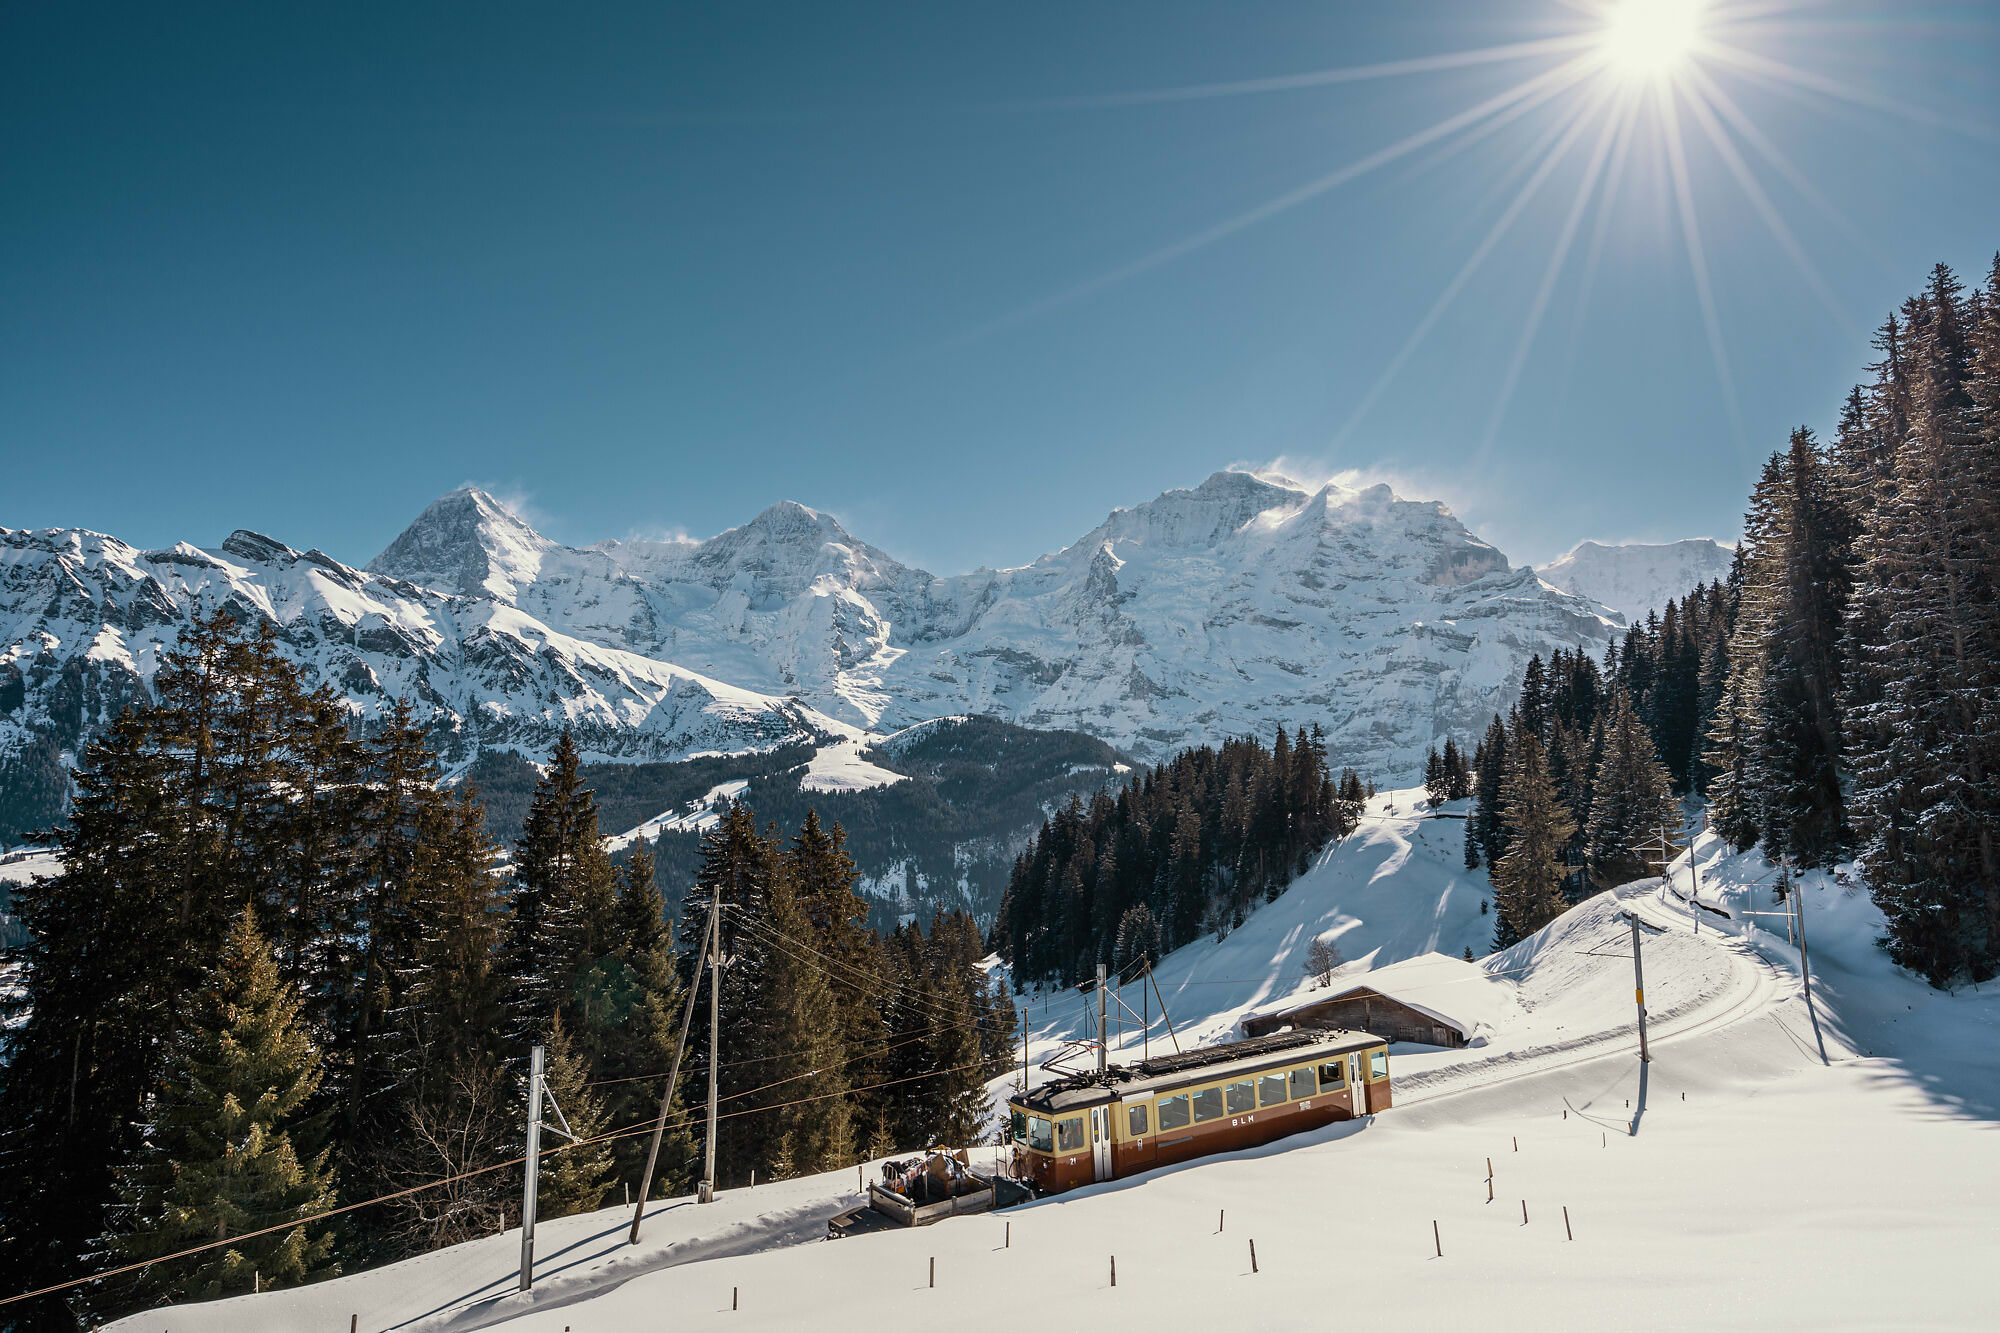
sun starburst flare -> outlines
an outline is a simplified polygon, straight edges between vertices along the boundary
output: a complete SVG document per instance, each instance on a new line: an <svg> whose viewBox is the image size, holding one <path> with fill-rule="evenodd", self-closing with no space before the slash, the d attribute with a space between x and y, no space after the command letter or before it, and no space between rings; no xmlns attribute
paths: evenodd
<svg viewBox="0 0 2000 1333"><path fill-rule="evenodd" d="M1829 0L1559 0L1575 15L1562 30L1529 40L1387 62L1235 81L1050 100L1010 108L1033 113L1076 113L1255 96L1301 95L1313 89L1384 79L1454 77L1472 68L1520 64L1529 72L1503 90L1303 183L947 339L956 344L1016 326L1216 244L1421 152L1414 175L1484 143L1491 153L1508 126L1535 123L1536 129L1470 214L1497 217L1376 376L1330 444L1337 449L1377 404L1470 281L1565 163L1581 157L1579 185L1548 241L1538 286L1520 323L1478 452L1482 459L1496 437L1589 213L1597 214L1583 258L1570 341L1572 356L1592 281L1617 222L1617 197L1634 153L1660 163L1722 402L1741 449L1747 449L1701 218L1704 189L1712 211L1717 184L1739 192L1812 296L1842 324L1854 325L1744 150L1803 200L1810 216L1858 242L1860 233L1724 87L1729 80L1821 108L1833 101L1988 141L2000 138L1995 126L1955 120L1880 91L1781 59L1796 24L1804 31ZM1712 155L1696 161L1696 146Z"/></svg>

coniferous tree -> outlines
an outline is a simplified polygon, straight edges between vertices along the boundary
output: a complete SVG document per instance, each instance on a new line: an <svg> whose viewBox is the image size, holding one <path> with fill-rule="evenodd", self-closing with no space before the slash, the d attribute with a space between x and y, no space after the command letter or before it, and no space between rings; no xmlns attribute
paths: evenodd
<svg viewBox="0 0 2000 1333"><path fill-rule="evenodd" d="M1873 893L1889 921L1891 951L1939 985L1961 975L1981 979L2000 971L2000 727L1994 724L2000 677L2000 443L1994 415L1994 369L2000 359L1991 299L2000 293L2000 260L1986 295L1971 302L1942 265L1910 308L1894 396L1877 389L1880 415L1905 424L1860 541L1860 581L1849 626L1847 699L1856 806L1865 841L1862 860Z"/></svg>
<svg viewBox="0 0 2000 1333"><path fill-rule="evenodd" d="M1490 723L1481 746L1481 756L1473 792L1474 805L1468 816L1468 834L1477 844L1479 856L1489 868L1495 867L1507 850L1508 838L1503 806L1502 788L1509 761L1509 730L1497 714Z"/></svg>
<svg viewBox="0 0 2000 1333"><path fill-rule="evenodd" d="M589 1066L569 1035L559 1012L551 1017L545 1052L545 1082L550 1106L544 1106L543 1124L567 1124L568 1134L560 1137L545 1133L537 1196L537 1220L558 1218L599 1208L614 1182L612 1144L598 1140L608 1126L601 1099L590 1090Z"/></svg>
<svg viewBox="0 0 2000 1333"><path fill-rule="evenodd" d="M1562 910L1561 886L1568 873L1564 854L1577 829L1551 777L1545 751L1533 734L1525 732L1509 741L1510 762L1502 790L1502 804L1510 835L1508 850L1493 867L1497 911L1496 948L1503 948L1539 930Z"/></svg>
<svg viewBox="0 0 2000 1333"><path fill-rule="evenodd" d="M143 1143L120 1183L109 1246L127 1262L142 1261L240 1235L243 1241L179 1259L162 1259L115 1286L120 1306L215 1298L261 1286L290 1286L333 1274L331 1227L311 1219L335 1205L328 1150L311 1147L315 1132L301 1117L321 1078L319 1057L301 1023L301 1002L282 981L250 907L245 907L224 942L216 965L196 996L187 1022L171 1042L161 1083L148 1100ZM249 1234L294 1221L299 1225L261 1235ZM303 1147L292 1136L302 1128L309 1142Z"/></svg>
<svg viewBox="0 0 2000 1333"><path fill-rule="evenodd" d="M1606 888L1643 875L1648 860L1636 849L1645 841L1679 824L1668 775L1656 757L1650 736L1620 690L1615 692L1603 721L1603 746L1588 823L1589 858L1593 879Z"/></svg>
<svg viewBox="0 0 2000 1333"><path fill-rule="evenodd" d="M515 894L508 938L509 968L513 978L517 1037L525 1042L546 1031L557 1012L563 1013L572 1039L594 1067L607 1032L626 1018L631 999L614 964L617 947L617 890L614 870L601 845L594 794L583 786L580 755L569 732L565 731L538 786L517 847L514 876Z"/></svg>

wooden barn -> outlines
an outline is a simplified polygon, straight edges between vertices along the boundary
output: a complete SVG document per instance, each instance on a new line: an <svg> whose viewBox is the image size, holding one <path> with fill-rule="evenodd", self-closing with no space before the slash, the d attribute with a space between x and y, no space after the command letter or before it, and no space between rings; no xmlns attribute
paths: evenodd
<svg viewBox="0 0 2000 1333"><path fill-rule="evenodd" d="M1248 1038L1290 1029L1344 1029L1365 1032L1396 1042L1455 1048L1468 1045L1468 1024L1426 1004L1394 993L1383 986L1355 983L1280 1010L1245 1017L1241 1027Z"/></svg>

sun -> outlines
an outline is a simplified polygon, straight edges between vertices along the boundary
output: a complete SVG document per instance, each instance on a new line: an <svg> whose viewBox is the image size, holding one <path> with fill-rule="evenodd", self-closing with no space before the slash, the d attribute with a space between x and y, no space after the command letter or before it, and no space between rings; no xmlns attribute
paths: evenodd
<svg viewBox="0 0 2000 1333"><path fill-rule="evenodd" d="M1633 80L1653 80L1671 75L1687 61L1700 41L1705 0L1611 0L1604 10L1604 23L1600 37L1603 55L1614 72Z"/></svg>

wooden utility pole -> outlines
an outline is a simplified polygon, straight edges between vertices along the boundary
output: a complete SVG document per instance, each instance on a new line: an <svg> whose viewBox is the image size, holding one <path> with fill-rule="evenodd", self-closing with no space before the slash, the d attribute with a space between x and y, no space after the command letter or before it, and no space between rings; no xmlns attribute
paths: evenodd
<svg viewBox="0 0 2000 1333"><path fill-rule="evenodd" d="M1809 1007L1811 1003L1809 959L1806 937L1803 886L1790 876L1788 856L1780 855L1780 872L1797 921L1797 937L1800 954L1804 997Z"/></svg>
<svg viewBox="0 0 2000 1333"><path fill-rule="evenodd" d="M532 1048L527 1119L519 1290L525 1292L531 1289L534 1257L534 1233L537 1205L541 1101L544 1079L545 1047L537 1045Z"/></svg>
<svg viewBox="0 0 2000 1333"><path fill-rule="evenodd" d="M1637 917L1627 914L1630 925L1635 969L1635 998L1637 1009L1637 1026L1642 1064L1650 1062L1647 1039L1646 1012L1641 951L1641 931Z"/></svg>
<svg viewBox="0 0 2000 1333"><path fill-rule="evenodd" d="M645 1168L640 1181L638 1197L628 1239L629 1244L637 1244L644 1210L653 1179L666 1121L686 1046L699 989L702 969L708 953L716 948L719 928L719 893L712 902L701 949L690 977L690 986L679 1036L649 1147Z"/></svg>

